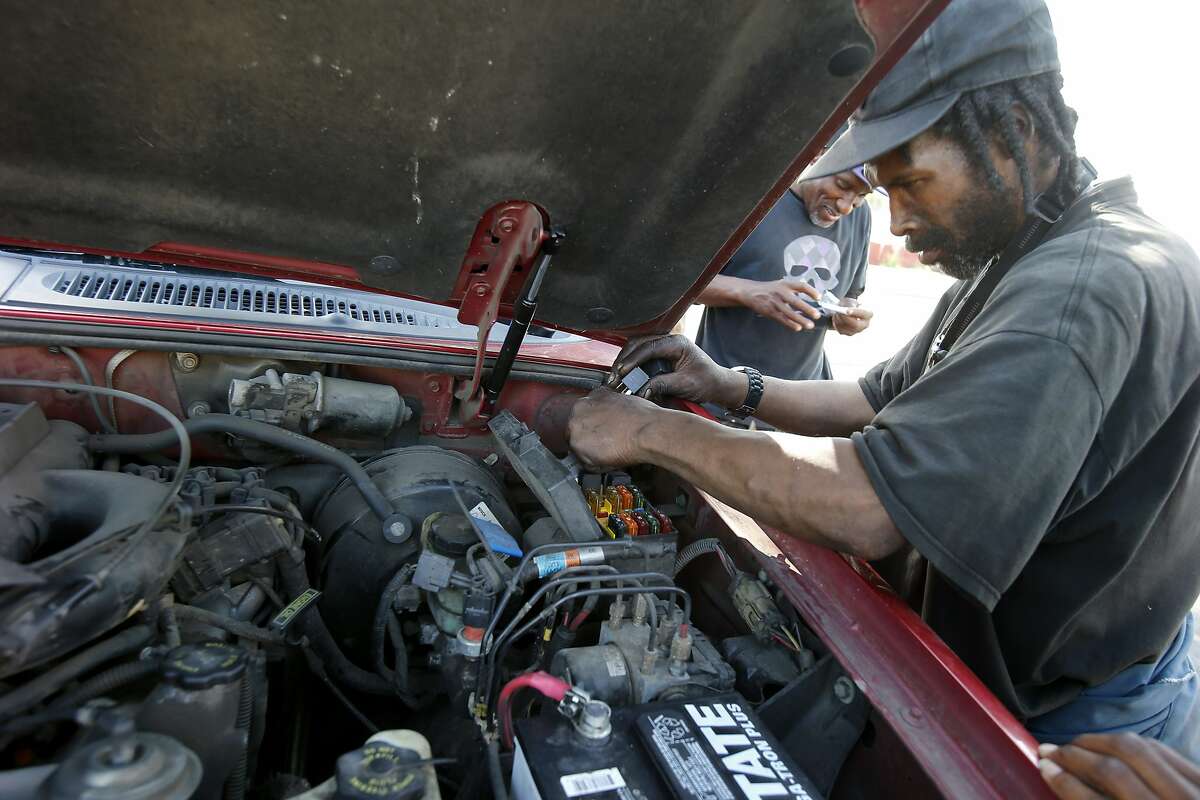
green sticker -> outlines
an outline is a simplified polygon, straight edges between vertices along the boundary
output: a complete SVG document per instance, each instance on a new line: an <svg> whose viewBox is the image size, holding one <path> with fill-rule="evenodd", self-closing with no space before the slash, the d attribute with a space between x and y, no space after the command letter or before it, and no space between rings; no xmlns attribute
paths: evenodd
<svg viewBox="0 0 1200 800"><path fill-rule="evenodd" d="M284 631L294 619L320 597L322 592L311 588L304 591L279 612L269 625L271 630Z"/></svg>

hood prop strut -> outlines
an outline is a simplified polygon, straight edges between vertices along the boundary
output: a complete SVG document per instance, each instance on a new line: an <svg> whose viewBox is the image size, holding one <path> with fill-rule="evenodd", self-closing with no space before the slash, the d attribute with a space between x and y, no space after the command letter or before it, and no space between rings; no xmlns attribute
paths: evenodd
<svg viewBox="0 0 1200 800"><path fill-rule="evenodd" d="M551 229L542 245L537 264L525 284L520 298L514 306L509 329L484 387L485 400L484 411L491 412L509 376L513 363L527 334L537 309L540 287L551 260L565 239L565 235L561 230Z"/></svg>

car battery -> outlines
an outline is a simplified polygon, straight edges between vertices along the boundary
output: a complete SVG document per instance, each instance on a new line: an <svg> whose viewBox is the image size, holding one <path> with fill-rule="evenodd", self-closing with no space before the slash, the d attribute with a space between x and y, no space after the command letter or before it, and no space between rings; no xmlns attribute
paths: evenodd
<svg viewBox="0 0 1200 800"><path fill-rule="evenodd" d="M554 714L518 721L515 726L516 749L512 777L513 800L572 800L768 800L772 798L820 799L811 781L803 775L754 714L749 703L736 693L613 709L609 736L595 740L576 730L573 721Z"/></svg>

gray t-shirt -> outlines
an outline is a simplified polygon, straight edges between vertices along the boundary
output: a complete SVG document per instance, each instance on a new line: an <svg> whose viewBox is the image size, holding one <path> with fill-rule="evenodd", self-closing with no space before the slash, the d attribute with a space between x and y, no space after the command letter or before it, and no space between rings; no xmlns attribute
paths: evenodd
<svg viewBox="0 0 1200 800"><path fill-rule="evenodd" d="M1173 638L1200 591L1200 264L1191 247L1140 211L1131 180L1094 185L1041 245L1015 264L945 360L922 374L931 343L947 313L968 288L959 282L946 294L928 324L904 350L872 370L859 384L878 415L853 441L883 505L903 535L928 562L922 609L926 620L1020 719L1051 711L1131 665L1155 660Z"/></svg>
<svg viewBox="0 0 1200 800"><path fill-rule="evenodd" d="M870 210L864 204L826 230L812 223L801 199L788 190L723 268L721 275L766 282L794 276L821 290L829 290L839 297L858 297L864 289L871 224ZM706 307L695 343L723 367L752 366L767 375L790 380L820 379L832 377L823 352L823 339L830 325L827 318L811 331L794 332L771 319L763 317L744 307Z"/></svg>

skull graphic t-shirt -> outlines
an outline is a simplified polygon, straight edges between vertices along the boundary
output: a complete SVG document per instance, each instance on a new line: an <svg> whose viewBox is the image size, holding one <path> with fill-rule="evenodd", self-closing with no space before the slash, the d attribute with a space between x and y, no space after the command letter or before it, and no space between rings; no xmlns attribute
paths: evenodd
<svg viewBox="0 0 1200 800"><path fill-rule="evenodd" d="M801 199L794 192L786 192L722 270L723 275L757 281L773 281L783 278L796 278L823 292L828 291L840 298L857 298L864 290L871 221L870 210L864 205L827 229L812 223ZM717 362L725 367L752 366L769 376L795 380L831 378L831 372L824 355L823 339L831 324L826 317L811 331L793 332L777 322L742 307L705 308L696 343Z"/></svg>

